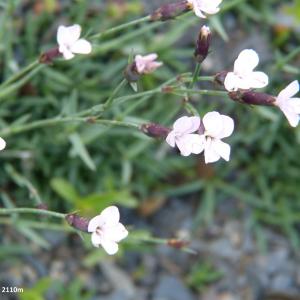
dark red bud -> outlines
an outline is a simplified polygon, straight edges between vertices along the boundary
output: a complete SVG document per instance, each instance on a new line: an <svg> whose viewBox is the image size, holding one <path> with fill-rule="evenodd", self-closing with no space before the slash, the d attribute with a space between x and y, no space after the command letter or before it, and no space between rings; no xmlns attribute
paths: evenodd
<svg viewBox="0 0 300 300"><path fill-rule="evenodd" d="M39 62L42 64L50 64L54 62L52 61L56 58L61 56L61 53L60 53L58 48L56 47L57 48L53 48L41 54L40 59L39 57Z"/></svg>
<svg viewBox="0 0 300 300"><path fill-rule="evenodd" d="M126 67L126 68L124 72L124 76L127 80L129 82L137 82L141 75L139 74L137 69L136 67L136 63L134 62L130 64Z"/></svg>
<svg viewBox="0 0 300 300"><path fill-rule="evenodd" d="M152 123L148 123L150 124L143 124L141 127L141 131L147 135L154 138L166 138L169 133L171 130L158 124Z"/></svg>
<svg viewBox="0 0 300 300"><path fill-rule="evenodd" d="M244 104L255 105L269 106L273 106L275 101L276 101L276 98L268 94L263 93L255 92L249 90L247 91L228 92L229 97L233 100Z"/></svg>
<svg viewBox="0 0 300 300"><path fill-rule="evenodd" d="M75 213L71 214L68 214L65 218L69 225L76 229L84 232L88 232L88 225L90 220L82 217Z"/></svg>
<svg viewBox="0 0 300 300"><path fill-rule="evenodd" d="M195 49L194 56L196 60L198 63L202 63L204 61L208 54L211 40L211 33L208 27L203 25L199 33L198 39L196 43L196 47Z"/></svg>
<svg viewBox="0 0 300 300"><path fill-rule="evenodd" d="M168 20L173 19L190 10L191 8L188 2L186 1L180 1L180 2L165 4L158 8L151 16L151 21L164 21Z"/></svg>

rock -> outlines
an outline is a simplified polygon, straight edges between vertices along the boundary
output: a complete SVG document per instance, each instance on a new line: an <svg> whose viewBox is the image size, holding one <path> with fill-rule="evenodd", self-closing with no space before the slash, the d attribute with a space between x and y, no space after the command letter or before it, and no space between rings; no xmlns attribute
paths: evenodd
<svg viewBox="0 0 300 300"><path fill-rule="evenodd" d="M176 277L167 275L162 275L164 276L161 276L158 284L153 293L153 300L194 300L195 298L189 290L183 283L181 280Z"/></svg>

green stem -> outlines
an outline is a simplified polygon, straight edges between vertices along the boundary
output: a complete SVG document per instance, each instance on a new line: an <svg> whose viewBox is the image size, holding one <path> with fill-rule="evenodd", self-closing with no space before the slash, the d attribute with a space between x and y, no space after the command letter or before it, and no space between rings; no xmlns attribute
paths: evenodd
<svg viewBox="0 0 300 300"><path fill-rule="evenodd" d="M52 211L34 208L0 208L0 215L8 215L16 213L35 214L40 214L54 217L64 219L68 215L66 214L60 213Z"/></svg>
<svg viewBox="0 0 300 300"><path fill-rule="evenodd" d="M108 108L112 103L113 102L115 97L120 91L127 83L127 80L125 79L123 79L120 83L114 90L111 94L109 98L106 101L103 106L104 106L104 109Z"/></svg>
<svg viewBox="0 0 300 300"><path fill-rule="evenodd" d="M174 92L186 92L196 94L204 95L219 96L227 96L228 94L228 93L224 91L208 90L201 90L187 89L183 90L177 89L173 89L171 93Z"/></svg>
<svg viewBox="0 0 300 300"><path fill-rule="evenodd" d="M0 102L5 100L7 96L16 91L26 83L34 76L43 68L46 66L44 65L39 65L38 67L34 68L24 77L20 80L8 86L4 86L4 89L1 89L2 86L0 86Z"/></svg>
<svg viewBox="0 0 300 300"><path fill-rule="evenodd" d="M104 31L93 35L89 38L92 39L98 39L105 35L107 35L112 34L127 28L135 25L150 21L151 20L150 16L148 16L132 21L117 26Z"/></svg>
<svg viewBox="0 0 300 300"><path fill-rule="evenodd" d="M192 80L189 86L189 89L192 89L194 86L199 76L199 75L201 68L201 64L199 63L197 63L195 69Z"/></svg>
<svg viewBox="0 0 300 300"><path fill-rule="evenodd" d="M17 73L13 75L1 84L0 87L1 88L5 87L11 84L17 80L21 77L22 77L27 73L38 66L40 61L36 60L30 64L26 66L18 72Z"/></svg>
<svg viewBox="0 0 300 300"><path fill-rule="evenodd" d="M24 226L36 229L43 230L43 229L57 231L63 231L72 232L76 231L75 229L69 226L64 226L64 224L57 224L46 222L43 221L43 222L27 220L23 220L19 221L20 220L15 221L10 218L0 218L0 224L9 225L14 225L19 223L22 226Z"/></svg>
<svg viewBox="0 0 300 300"><path fill-rule="evenodd" d="M100 124L108 126L120 126L132 128L137 129L139 129L139 125L127 122L118 121L114 120L99 120L91 118L65 117L67 118L54 118L42 120L39 120L31 123L10 128L11 127L5 128L0 132L0 136L5 137L17 134L39 128L54 126L64 123L73 122L80 122L94 124Z"/></svg>

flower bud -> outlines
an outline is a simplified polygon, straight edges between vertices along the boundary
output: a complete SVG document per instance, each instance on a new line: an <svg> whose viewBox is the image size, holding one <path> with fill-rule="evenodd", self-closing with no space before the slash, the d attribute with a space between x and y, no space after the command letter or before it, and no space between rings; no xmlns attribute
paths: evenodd
<svg viewBox="0 0 300 300"><path fill-rule="evenodd" d="M208 26L202 26L198 36L198 41L197 39L194 55L195 58L198 63L202 63L204 61L208 54L210 45L211 37L211 32Z"/></svg>
<svg viewBox="0 0 300 300"><path fill-rule="evenodd" d="M222 71L218 73L217 73L214 78L214 82L222 86L224 86L224 82L226 77L228 73L228 71Z"/></svg>
<svg viewBox="0 0 300 300"><path fill-rule="evenodd" d="M276 101L276 98L268 94L250 91L246 91L228 92L229 97L233 100L244 104L255 105L269 106L273 106L275 101Z"/></svg>
<svg viewBox="0 0 300 300"><path fill-rule="evenodd" d="M73 214L68 214L65 218L69 225L76 229L84 232L88 232L88 225L90 220L87 219L82 217L75 213L71 213Z"/></svg>
<svg viewBox="0 0 300 300"><path fill-rule="evenodd" d="M137 82L139 79L141 75L139 73L137 69L136 64L134 61L133 63L129 64L126 68L124 72L124 75L127 81L130 82Z"/></svg>
<svg viewBox="0 0 300 300"><path fill-rule="evenodd" d="M165 21L171 19L173 19L190 10L190 6L188 2L183 0L179 2L166 4L163 5L159 8L153 13L151 15L151 21Z"/></svg>
<svg viewBox="0 0 300 300"><path fill-rule="evenodd" d="M56 47L57 48L53 48L41 54L40 59L39 57L39 62L42 64L51 64L55 58L59 57L63 54L60 53L58 48Z"/></svg>
<svg viewBox="0 0 300 300"><path fill-rule="evenodd" d="M143 124L141 127L141 131L147 135L154 138L166 138L169 133L171 130L158 124L152 123L148 123L150 124Z"/></svg>

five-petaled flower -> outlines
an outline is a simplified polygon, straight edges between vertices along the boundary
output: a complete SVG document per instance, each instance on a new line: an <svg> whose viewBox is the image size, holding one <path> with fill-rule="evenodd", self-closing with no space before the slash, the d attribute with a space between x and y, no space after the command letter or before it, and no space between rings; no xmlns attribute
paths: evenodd
<svg viewBox="0 0 300 300"><path fill-rule="evenodd" d="M64 26L59 26L57 33L57 42L59 46L59 52L63 54L63 55L66 60L72 59L74 56L74 54L89 54L92 50L92 48L91 43L84 39L80 39L81 30L81 26L77 24L68 27Z"/></svg>
<svg viewBox="0 0 300 300"><path fill-rule="evenodd" d="M202 139L198 133L193 133L199 129L201 121L200 117L195 116L191 117L184 116L175 121L173 126L173 130L167 135L166 142L172 147L177 146L183 156L188 156L193 153L194 154L200 154L203 150L202 144Z"/></svg>
<svg viewBox="0 0 300 300"><path fill-rule="evenodd" d="M6 145L6 143L4 139L0 137L0 151L5 149Z"/></svg>
<svg viewBox="0 0 300 300"><path fill-rule="evenodd" d="M260 88L265 87L268 83L268 77L265 73L261 72L253 71L258 64L259 60L258 54L254 50L250 49L244 49L239 55L234 64L234 72L228 72L225 79L224 84L225 88L229 91L236 91L240 89Z"/></svg>
<svg viewBox="0 0 300 300"><path fill-rule="evenodd" d="M298 125L300 112L300 98L293 98L294 95L298 93L299 89L299 81L295 80L279 93L274 104L275 105L279 107L280 109L284 114L288 120L288 121L292 127L296 127Z"/></svg>
<svg viewBox="0 0 300 300"><path fill-rule="evenodd" d="M108 254L111 255L116 254L118 250L118 242L127 237L128 232L124 226L119 222L120 216L118 208L115 206L110 206L105 209L97 216L93 218L89 221L88 228L88 232L92 233L91 237L92 243L95 247L99 247L101 245Z"/></svg>
<svg viewBox="0 0 300 300"><path fill-rule="evenodd" d="M203 117L202 121L204 128L204 151L205 163L212 163L217 161L221 158L229 162L230 157L230 153L231 149L229 144L225 143L220 139L222 139L231 135L234 129L234 123L233 119L225 115L222 115L215 111L209 112Z"/></svg>
<svg viewBox="0 0 300 300"><path fill-rule="evenodd" d="M219 6L222 1L223 0L188 0L188 2L192 7L196 15L197 16L201 18L206 18L205 14L203 13L210 14L216 14L220 10Z"/></svg>
<svg viewBox="0 0 300 300"><path fill-rule="evenodd" d="M162 62L158 62L155 60L159 57L158 56L156 53L152 53L147 55L146 56L136 55L134 60L137 72L141 75L144 74L148 74L153 72L158 68L164 64Z"/></svg>

